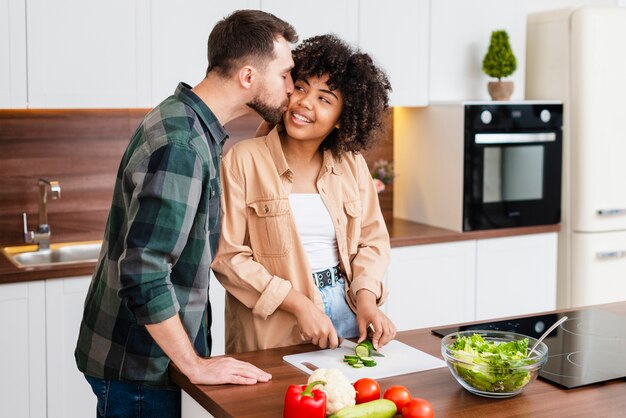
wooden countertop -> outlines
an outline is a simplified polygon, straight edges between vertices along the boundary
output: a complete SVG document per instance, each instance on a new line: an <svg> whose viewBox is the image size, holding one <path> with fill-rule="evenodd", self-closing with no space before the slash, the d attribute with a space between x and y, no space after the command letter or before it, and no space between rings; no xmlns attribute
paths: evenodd
<svg viewBox="0 0 626 418"><path fill-rule="evenodd" d="M392 247L397 247L489 238L523 235L559 231L559 225L550 225L531 227L511 228L483 231L478 231L462 233L408 221L402 219L394 218L387 225L389 230ZM52 228L52 242L61 242L101 240L107 215L107 211L85 211L62 214L49 214L49 221ZM0 284L6 283L85 275L92 275L96 263L85 263L74 265L19 269L10 262L0 253ZM12 222L11 228L21 230L19 219L4 220L0 221L5 223ZM21 245L21 243L3 241L0 236L0 246L7 246Z"/></svg>
<svg viewBox="0 0 626 418"><path fill-rule="evenodd" d="M540 378L531 384L519 395L506 399L490 399L471 394L458 384L446 367L433 370L387 378L379 380L382 392L392 385L402 385L408 388L413 396L426 399L433 405L436 417L574 417L620 417L626 409L626 379L620 379L573 389L563 389ZM290 384L305 383L308 376L281 359L284 355L311 351L315 348L311 344L238 354L234 357L254 364L272 374L273 378L270 382L249 386L220 385L216 386L193 385L173 366L169 373L176 383L216 418L235 417L282 417L284 393ZM431 334L429 328L398 333L398 340L440 358L440 338ZM597 306L616 313L626 314L626 302Z"/></svg>
<svg viewBox="0 0 626 418"><path fill-rule="evenodd" d="M552 232L560 232L560 224L534 226L530 227L506 228L480 231L462 232L458 232L413 222L397 218L393 218L387 225L390 235L391 247L397 247L448 242L493 238Z"/></svg>

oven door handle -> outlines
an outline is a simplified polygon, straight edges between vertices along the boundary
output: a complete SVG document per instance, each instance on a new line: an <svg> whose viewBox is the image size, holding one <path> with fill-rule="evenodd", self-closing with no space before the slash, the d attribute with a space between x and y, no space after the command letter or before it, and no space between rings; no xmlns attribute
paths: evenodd
<svg viewBox="0 0 626 418"><path fill-rule="evenodd" d="M542 132L540 133L477 133L474 137L474 142L477 144L507 144L552 142L556 141L556 132Z"/></svg>

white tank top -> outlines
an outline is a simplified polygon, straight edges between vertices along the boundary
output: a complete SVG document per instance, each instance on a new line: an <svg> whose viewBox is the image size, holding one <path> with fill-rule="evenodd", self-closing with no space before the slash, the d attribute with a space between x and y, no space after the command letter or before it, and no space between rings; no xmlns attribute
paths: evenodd
<svg viewBox="0 0 626 418"><path fill-rule="evenodd" d="M328 211L319 194L297 193L290 193L289 198L291 208L299 235L307 255L312 272L321 271L339 264L338 250L337 246L336 233L332 220Z"/></svg>

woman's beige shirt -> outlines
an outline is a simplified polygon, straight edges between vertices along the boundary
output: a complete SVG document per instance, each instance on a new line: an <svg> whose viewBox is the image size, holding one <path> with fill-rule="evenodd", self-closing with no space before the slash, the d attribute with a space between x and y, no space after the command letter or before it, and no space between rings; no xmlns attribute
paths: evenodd
<svg viewBox="0 0 626 418"><path fill-rule="evenodd" d="M221 236L217 255L212 265L218 279L227 291L225 316L226 324L226 353L232 353L299 344L303 341L295 316L279 308L291 288L303 293L319 307L321 316L324 311L320 292L314 284L305 251L298 235L288 198L293 184L293 175L283 154L278 133L275 128L268 136L248 140L238 143L224 156L221 169L223 186L222 205L223 214ZM347 278L346 285L349 305L355 310L356 291L367 289L375 294L380 305L384 300L385 290L381 281L389 262L390 250L389 236L380 208L377 194L364 158L360 154L344 153L340 160L333 158L331 151L324 151L322 167L317 180L317 189L331 216L336 232L341 269Z"/></svg>

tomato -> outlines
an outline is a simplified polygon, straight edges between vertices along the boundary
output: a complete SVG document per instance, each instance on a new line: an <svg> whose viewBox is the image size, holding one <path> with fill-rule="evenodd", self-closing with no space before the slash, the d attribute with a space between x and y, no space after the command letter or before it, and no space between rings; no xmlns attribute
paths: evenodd
<svg viewBox="0 0 626 418"><path fill-rule="evenodd" d="M384 398L390 400L396 404L397 409L398 413L402 411L403 406L411 400L411 395L409 391L406 387L397 385L396 386L392 386L387 389L384 394Z"/></svg>
<svg viewBox="0 0 626 418"><path fill-rule="evenodd" d="M353 385L357 393L356 396L356 404L359 404L374 400L380 399L380 387L377 381L369 378L362 378L357 380Z"/></svg>
<svg viewBox="0 0 626 418"><path fill-rule="evenodd" d="M434 418L434 409L432 404L426 400L419 398L414 398L406 404L401 410L402 414L402 418Z"/></svg>

